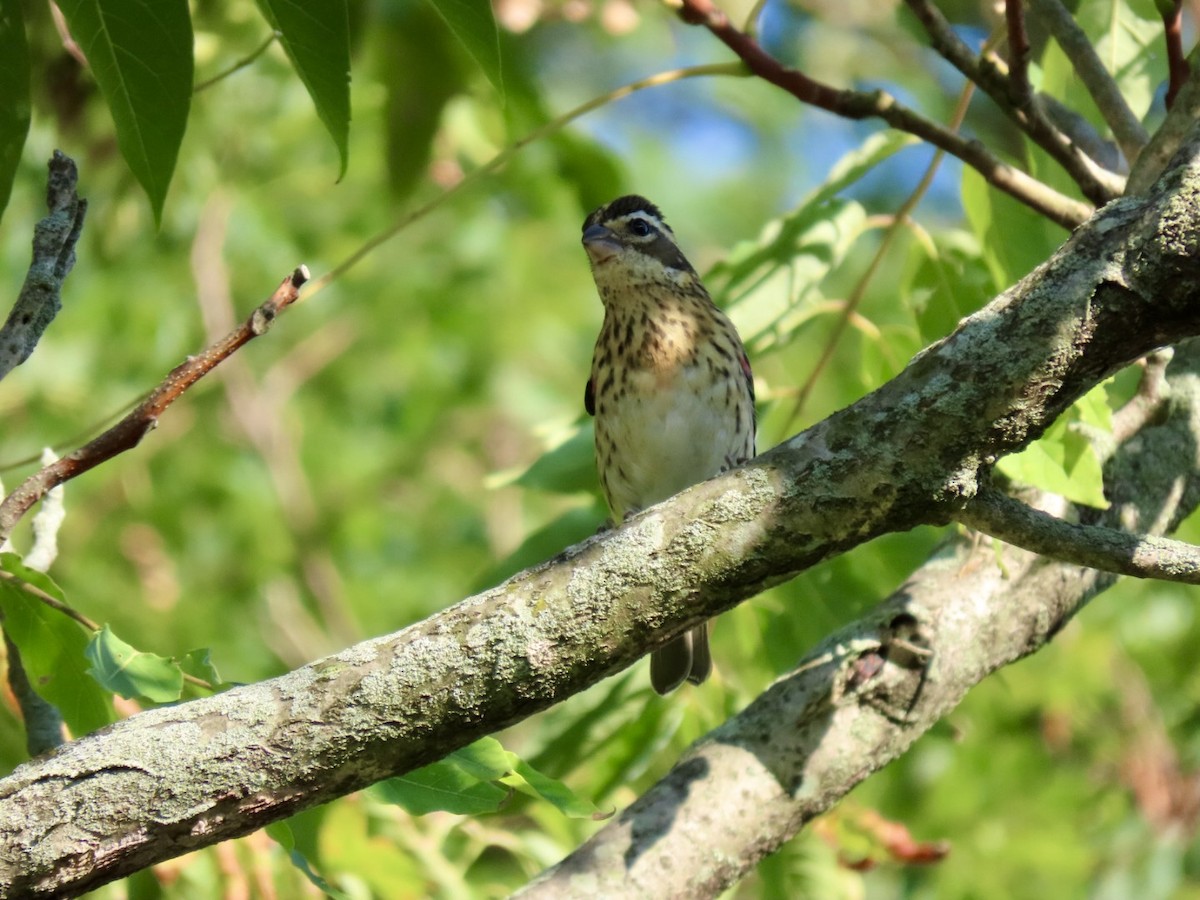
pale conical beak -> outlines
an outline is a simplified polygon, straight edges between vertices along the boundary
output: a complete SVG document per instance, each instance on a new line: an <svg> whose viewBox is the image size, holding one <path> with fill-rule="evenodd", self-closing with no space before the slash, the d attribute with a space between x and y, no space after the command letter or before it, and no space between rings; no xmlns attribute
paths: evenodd
<svg viewBox="0 0 1200 900"><path fill-rule="evenodd" d="M620 251L621 245L613 231L597 223L585 230L582 237L582 243L593 264L600 264L613 258Z"/></svg>

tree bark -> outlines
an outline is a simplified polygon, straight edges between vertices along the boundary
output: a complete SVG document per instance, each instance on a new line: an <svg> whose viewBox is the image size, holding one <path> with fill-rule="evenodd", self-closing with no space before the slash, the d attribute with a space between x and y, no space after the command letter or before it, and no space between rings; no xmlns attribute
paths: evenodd
<svg viewBox="0 0 1200 900"><path fill-rule="evenodd" d="M1097 213L1044 265L912 360L902 373L877 391L739 469L697 487L500 585L393 635L368 641L278 678L178 706L147 711L25 764L0 783L0 895L70 897L177 854L247 833L282 817L424 764L589 687L675 635L813 564L885 533L949 521L976 492L995 459L1035 439L1061 411L1100 380L1154 348L1200 334L1200 129L1196 129L1146 198L1116 200ZM897 641L896 629L914 624L894 616L880 620L876 659L854 644L849 658L862 662L849 687L880 677L887 709L901 709L913 686L959 679L918 609L912 640ZM829 776L782 783L830 803L838 793L834 780L863 778L893 750L855 757L831 748ZM1015 631L1017 652L1028 652L1033 632L1053 632L1041 607L961 630L973 648ZM740 765L753 758L723 731L708 745L726 757L701 767ZM859 713L857 704L834 704L831 716L801 729L811 739ZM1096 578L1077 569L1050 577L1066 596L1077 578ZM875 716L864 746L887 740L885 717ZM909 725L892 745L897 752L917 735ZM769 691L760 703L774 704L795 687ZM698 774L694 762L677 784L687 790ZM978 649L974 673L987 673ZM772 752L795 756L787 743ZM902 648L913 660L897 666ZM761 804L748 796L747 815Z"/></svg>
<svg viewBox="0 0 1200 900"><path fill-rule="evenodd" d="M745 710L697 742L665 777L573 853L517 894L522 900L644 897L715 898L816 816L831 807L864 778L896 758L960 702L968 690L994 671L1043 647L1085 603L1116 581L1111 574L1049 559L1010 545L993 548L958 534L871 614L832 635ZM1106 466L1105 480L1115 501L1097 523L1168 531L1200 504L1200 341L1182 347L1171 367L1168 417L1130 437Z"/></svg>

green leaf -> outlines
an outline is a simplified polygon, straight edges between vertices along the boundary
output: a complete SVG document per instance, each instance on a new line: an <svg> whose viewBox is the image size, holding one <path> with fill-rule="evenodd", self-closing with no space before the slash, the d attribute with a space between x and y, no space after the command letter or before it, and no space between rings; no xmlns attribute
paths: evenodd
<svg viewBox="0 0 1200 900"><path fill-rule="evenodd" d="M571 509L541 528L528 535L516 550L483 572L475 582L474 590L481 590L496 585L514 574L550 558L568 546L579 542L597 533L606 521L606 514L598 498L594 504Z"/></svg>
<svg viewBox="0 0 1200 900"><path fill-rule="evenodd" d="M900 150L920 142L915 136L899 131L888 130L873 133L858 146L845 153L830 170L826 180L804 201L806 206L822 203L832 198L874 171L881 163Z"/></svg>
<svg viewBox="0 0 1200 900"><path fill-rule="evenodd" d="M819 287L824 278L839 266L867 226L866 210L858 202L835 198L804 205L781 218L768 223L758 240L739 244L705 279L727 306L736 306L737 323L752 350L752 357L776 346L786 347L797 330L822 312L816 303L807 301L819 299Z"/></svg>
<svg viewBox="0 0 1200 900"><path fill-rule="evenodd" d="M448 31L430 3L400 4L384 19L385 37L389 58L403 60L403 65L384 65L380 76L387 92L384 116L387 167L392 189L398 198L406 196L427 177L432 145L448 100L464 88L464 71L468 66L458 42Z"/></svg>
<svg viewBox="0 0 1200 900"><path fill-rule="evenodd" d="M348 138L351 113L349 86L350 73L349 20L346 0L324 0L320 2L304 3L297 0L257 0L258 7L267 21L280 35L280 43L312 99L318 115L333 140L340 157L339 179L344 175L348 164Z"/></svg>
<svg viewBox="0 0 1200 900"><path fill-rule="evenodd" d="M513 768L513 774L501 780L525 793L542 799L550 803L564 815L571 818L590 818L599 820L610 817L612 813L603 813L591 802L580 797L563 783L534 769L530 764L518 758L515 754L509 753Z"/></svg>
<svg viewBox="0 0 1200 900"><path fill-rule="evenodd" d="M39 695L56 707L74 736L78 737L110 723L114 719L109 696L87 675L85 651L89 638L76 622L5 579L0 581L0 609L3 613L3 628L20 650L22 661L31 683ZM0 569L64 602L62 591L47 575L26 568L15 553L0 554Z"/></svg>
<svg viewBox="0 0 1200 900"><path fill-rule="evenodd" d="M17 168L31 121L29 58L20 0L0 0L0 217L6 208Z"/></svg>
<svg viewBox="0 0 1200 900"><path fill-rule="evenodd" d="M224 683L211 660L211 652L209 648L199 648L187 652L177 663L184 674L204 680L215 688Z"/></svg>
<svg viewBox="0 0 1200 900"><path fill-rule="evenodd" d="M485 737L448 755L445 759L399 777L380 782L372 789L381 800L399 805L412 814L420 815L437 810L461 814L478 814L496 811L511 796L511 791L498 785L503 784L528 795L545 800L565 815L578 818L605 818L593 804L580 798L563 783L540 772L513 753L506 750L495 738Z"/></svg>
<svg viewBox="0 0 1200 900"><path fill-rule="evenodd" d="M69 25L71 34L86 56L115 123L118 144L124 158L149 197L156 221L160 223L162 210L186 126L193 86L193 38L187 0L62 0L58 4Z"/></svg>
<svg viewBox="0 0 1200 900"><path fill-rule="evenodd" d="M453 762L464 771L478 779L488 781L497 780L511 773L511 755L497 739L489 737L484 737L469 745L451 753L446 759Z"/></svg>
<svg viewBox="0 0 1200 900"><path fill-rule="evenodd" d="M479 65L503 99L504 87L501 64L499 34L489 0L430 0L434 8Z"/></svg>
<svg viewBox="0 0 1200 900"><path fill-rule="evenodd" d="M518 486L556 493L569 494L595 491L598 483L595 465L594 432L593 422L589 418L579 426L569 438L537 459L516 481Z"/></svg>
<svg viewBox="0 0 1200 900"><path fill-rule="evenodd" d="M182 691L183 673L172 660L139 650L119 639L106 624L100 631L94 634L86 649L87 658L93 663L88 673L105 688L127 698L142 698L159 704L178 700Z"/></svg>
<svg viewBox="0 0 1200 900"><path fill-rule="evenodd" d="M266 826L265 831L269 837L276 841L287 852L290 862L318 889L336 900L348 900L349 895L333 887L319 874L313 869L308 860L298 849L290 825L285 821L278 821Z"/></svg>
<svg viewBox="0 0 1200 900"><path fill-rule="evenodd" d="M918 241L917 245L926 252L909 254L912 275L901 280L901 293L914 314L922 341L926 343L945 337L956 328L961 319L982 307L991 296L991 278L982 258L977 241L968 233L958 230L942 232L928 241Z"/></svg>
<svg viewBox="0 0 1200 900"><path fill-rule="evenodd" d="M999 470L1013 480L1064 496L1072 502L1103 509L1110 505L1104 495L1101 463L1087 432L1111 434L1112 422L1105 384L1094 388L1061 416L1042 437L1019 453L1002 458L996 465Z"/></svg>
<svg viewBox="0 0 1200 900"><path fill-rule="evenodd" d="M1014 284L1047 258L1063 242L1064 234L1061 228L1006 194L992 188L973 168L964 167L962 179L962 198L966 216L983 252L983 257L992 275L994 289L999 292Z"/></svg>
<svg viewBox="0 0 1200 900"><path fill-rule="evenodd" d="M413 815L422 815L438 810L459 814L475 815L497 811L512 793L488 780L480 780L448 758L401 776L380 782L371 789L380 800L398 805Z"/></svg>

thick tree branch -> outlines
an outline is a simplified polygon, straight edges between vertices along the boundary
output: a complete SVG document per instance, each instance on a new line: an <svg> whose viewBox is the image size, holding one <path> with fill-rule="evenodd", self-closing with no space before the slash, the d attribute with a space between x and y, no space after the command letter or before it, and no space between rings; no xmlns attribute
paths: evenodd
<svg viewBox="0 0 1200 900"><path fill-rule="evenodd" d="M77 170L73 160L56 150L48 164L47 204L50 214L35 226L31 264L21 291L8 318L0 331L0 380L30 356L44 332L60 310L62 285L75 263L75 248L82 229L88 203L77 195Z"/></svg>
<svg viewBox="0 0 1200 900"><path fill-rule="evenodd" d="M601 680L687 628L806 567L886 533L950 520L973 495L994 460L1038 436L1064 408L1110 373L1158 346L1200 333L1200 127L1147 198L1110 203L1043 266L918 356L890 383L751 463L646 511L623 525L399 633L369 641L279 678L185 704L145 712L26 764L0 783L0 893L68 897L171 856L247 833L282 817L439 758L472 740L535 713ZM903 649L892 620L887 647ZM906 641L920 658L920 631ZM867 657L859 677L872 677Z"/></svg>
<svg viewBox="0 0 1200 900"><path fill-rule="evenodd" d="M850 119L879 118L898 130L912 134L958 158L975 169L993 186L1068 229L1076 227L1092 213L1089 206L1062 194L992 155L981 142L970 140L920 115L883 91L867 92L838 89L815 80L796 69L785 66L773 57L752 37L736 28L725 14L709 0L682 0L678 11L685 22L705 27L730 48L755 75L795 96L800 101Z"/></svg>
<svg viewBox="0 0 1200 900"><path fill-rule="evenodd" d="M1128 164L1133 167L1149 138L1145 130L1126 102L1115 81L1103 64L1090 40L1060 0L1030 0L1032 11L1048 29L1065 54L1111 130Z"/></svg>
<svg viewBox="0 0 1200 900"><path fill-rule="evenodd" d="M173 369L151 394L115 425L82 447L40 470L28 478L0 504L0 542L8 537L21 518L47 491L136 446L147 433L154 428L160 415L192 385L247 342L265 333L279 314L295 301L309 276L306 267L300 266L286 277L270 298L254 310L250 317L228 335Z"/></svg>
<svg viewBox="0 0 1200 900"><path fill-rule="evenodd" d="M954 538L872 613L828 638L749 707L698 741L666 776L573 853L517 894L523 900L591 898L715 897L870 774L897 758L920 736L957 706L969 689L996 670L1035 651L1048 642L1085 603L1115 580L1111 576L1043 558L1014 546L999 547L999 558L962 537ZM1148 428L1118 452L1107 469L1127 500L1104 515L1110 529L1125 521L1171 527L1200 503L1200 344L1194 341L1172 367L1175 401L1169 421ZM1149 467L1142 462L1147 454L1167 464Z"/></svg>

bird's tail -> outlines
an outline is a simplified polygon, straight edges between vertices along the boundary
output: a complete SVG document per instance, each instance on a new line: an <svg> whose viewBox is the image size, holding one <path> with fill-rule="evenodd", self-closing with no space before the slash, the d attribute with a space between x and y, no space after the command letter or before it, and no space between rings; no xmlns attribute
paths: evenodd
<svg viewBox="0 0 1200 900"><path fill-rule="evenodd" d="M711 673L712 665L708 642L708 623L702 623L651 654L650 678L652 686L658 694L665 695L679 687L685 680L697 685L703 682Z"/></svg>

